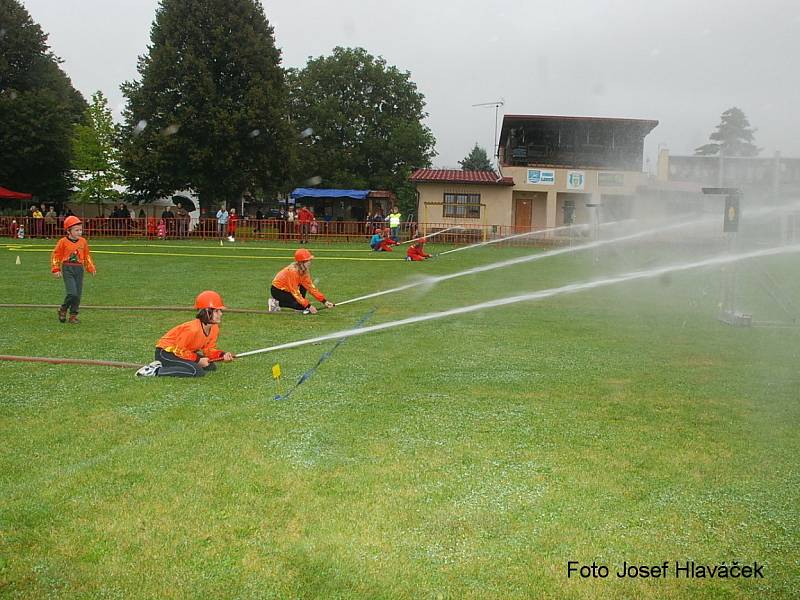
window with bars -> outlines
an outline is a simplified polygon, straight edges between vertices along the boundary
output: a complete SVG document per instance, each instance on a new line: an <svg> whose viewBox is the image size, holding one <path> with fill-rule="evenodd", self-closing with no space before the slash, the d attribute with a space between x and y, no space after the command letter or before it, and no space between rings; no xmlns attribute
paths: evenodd
<svg viewBox="0 0 800 600"><path fill-rule="evenodd" d="M443 217L468 218L472 218L476 219L480 218L480 194L449 193L445 193L443 205Z"/></svg>

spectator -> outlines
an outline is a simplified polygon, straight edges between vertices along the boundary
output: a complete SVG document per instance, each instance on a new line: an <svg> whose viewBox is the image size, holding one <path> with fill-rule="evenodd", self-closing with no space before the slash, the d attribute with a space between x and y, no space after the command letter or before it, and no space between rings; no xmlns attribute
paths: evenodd
<svg viewBox="0 0 800 600"><path fill-rule="evenodd" d="M43 221L44 217L42 212L40 210L36 205L32 205L30 210L32 219L32 225L29 237L42 237Z"/></svg>
<svg viewBox="0 0 800 600"><path fill-rule="evenodd" d="M155 217L146 217L146 228L147 236L148 240L153 239L157 234L157 223Z"/></svg>
<svg viewBox="0 0 800 600"><path fill-rule="evenodd" d="M183 240L187 235L189 220L190 219L189 214L183 206L184 205L179 205L176 214L178 238Z"/></svg>
<svg viewBox="0 0 800 600"><path fill-rule="evenodd" d="M382 229L385 223L385 217L382 209L379 206L371 218L370 224L373 229Z"/></svg>
<svg viewBox="0 0 800 600"><path fill-rule="evenodd" d="M305 206L300 205L297 214L297 223L299 228L300 244L308 243L311 225L314 220L314 213Z"/></svg>
<svg viewBox="0 0 800 600"><path fill-rule="evenodd" d="M219 210L216 214L217 224L217 230L218 236L220 240L226 235L228 222L229 218L229 214L226 209L224 204L222 204Z"/></svg>
<svg viewBox="0 0 800 600"><path fill-rule="evenodd" d="M56 235L56 229L58 222L58 217L56 212L53 206L50 206L48 211L44 216L45 233L48 239Z"/></svg>
<svg viewBox="0 0 800 600"><path fill-rule="evenodd" d="M120 219L119 224L121 231L122 235L127 235L130 229L131 223L131 213L126 204L122 203L120 207L119 212L118 218Z"/></svg>
<svg viewBox="0 0 800 600"><path fill-rule="evenodd" d="M396 206L393 206L390 213L386 218L389 223L392 238L395 242L399 242L399 231L401 220L401 214L399 210Z"/></svg>
<svg viewBox="0 0 800 600"><path fill-rule="evenodd" d="M286 217L286 239L294 239L295 227L297 215L294 207L290 206L288 209Z"/></svg>
<svg viewBox="0 0 800 600"><path fill-rule="evenodd" d="M172 207L167 205L162 213L161 218L165 221L166 229L166 236L174 235L175 231L175 215L172 211Z"/></svg>
<svg viewBox="0 0 800 600"><path fill-rule="evenodd" d="M236 208L232 208L229 213L228 226L227 230L228 232L228 241L234 242L239 218L236 212Z"/></svg>

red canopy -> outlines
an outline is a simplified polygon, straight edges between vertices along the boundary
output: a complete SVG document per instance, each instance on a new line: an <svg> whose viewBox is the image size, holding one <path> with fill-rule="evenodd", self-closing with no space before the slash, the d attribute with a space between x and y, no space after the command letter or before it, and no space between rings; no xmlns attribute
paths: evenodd
<svg viewBox="0 0 800 600"><path fill-rule="evenodd" d="M0 198L13 199L32 199L32 194L16 192L0 186Z"/></svg>

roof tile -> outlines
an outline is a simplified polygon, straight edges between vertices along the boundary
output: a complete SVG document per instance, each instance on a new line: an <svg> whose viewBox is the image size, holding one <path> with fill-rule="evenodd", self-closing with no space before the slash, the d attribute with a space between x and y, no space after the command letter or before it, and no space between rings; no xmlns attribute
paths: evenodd
<svg viewBox="0 0 800 600"><path fill-rule="evenodd" d="M418 169L410 175L410 180L415 183L454 183L496 185L514 186L514 182L512 177L505 177L499 176L493 171L468 171L453 169Z"/></svg>

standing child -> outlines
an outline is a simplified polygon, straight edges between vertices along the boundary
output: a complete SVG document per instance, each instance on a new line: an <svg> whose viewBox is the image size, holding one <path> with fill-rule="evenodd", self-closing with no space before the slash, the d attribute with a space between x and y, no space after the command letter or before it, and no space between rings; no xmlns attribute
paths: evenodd
<svg viewBox="0 0 800 600"><path fill-rule="evenodd" d="M55 278L63 277L66 293L63 304L58 308L58 317L60 322L67 322L67 312L69 309L69 324L79 324L78 315L82 291L84 266L94 277L96 270L88 244L82 236L82 223L77 216L69 216L64 221L66 236L58 240L51 257L51 270Z"/></svg>
<svg viewBox="0 0 800 600"><path fill-rule="evenodd" d="M165 240L167 235L167 227L166 220L162 218L159 222L156 230L158 239Z"/></svg>
<svg viewBox="0 0 800 600"><path fill-rule="evenodd" d="M227 230L228 234L228 241L235 242L235 238L239 217L236 212L236 208L231 208L229 215L228 226Z"/></svg>
<svg viewBox="0 0 800 600"><path fill-rule="evenodd" d="M203 377L208 371L216 370L216 366L213 361L221 360L227 362L234 360L235 355L216 348L222 314L225 308L221 296L216 292L208 290L200 293L196 298L194 306L198 311L195 319L176 326L163 335L156 343L155 360L139 369L135 374L140 377L149 376Z"/></svg>

